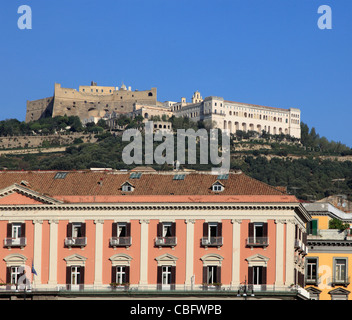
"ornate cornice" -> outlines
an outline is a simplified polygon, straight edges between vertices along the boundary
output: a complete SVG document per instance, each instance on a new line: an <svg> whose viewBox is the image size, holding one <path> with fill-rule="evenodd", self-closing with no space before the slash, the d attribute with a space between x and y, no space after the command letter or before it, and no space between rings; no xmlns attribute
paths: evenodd
<svg viewBox="0 0 352 320"><path fill-rule="evenodd" d="M0 205L0 211L46 211L44 210L53 211L70 211L74 210L87 211L99 211L103 210L107 211L112 210L128 211L135 210L203 210L273 210L293 210L297 208L296 206L291 204L279 205L269 205L265 204L261 205L252 205L250 204L246 205L242 204L236 205L187 205L182 204L178 205L149 204L151 205L141 204L142 205L128 204L123 205L115 204L52 204L48 205L43 204L39 205Z"/></svg>
<svg viewBox="0 0 352 320"><path fill-rule="evenodd" d="M318 240L313 239L315 240L307 240L307 246L318 246L316 247L323 246L344 246L344 247L348 246L352 246L352 241L350 240L322 240L316 239Z"/></svg>

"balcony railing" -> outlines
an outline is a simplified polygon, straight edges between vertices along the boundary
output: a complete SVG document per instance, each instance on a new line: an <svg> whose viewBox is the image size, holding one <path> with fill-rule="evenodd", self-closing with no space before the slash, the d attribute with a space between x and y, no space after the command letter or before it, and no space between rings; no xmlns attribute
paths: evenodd
<svg viewBox="0 0 352 320"><path fill-rule="evenodd" d="M21 237L17 238L5 238L4 241L4 246L7 247L21 247L26 246L26 237Z"/></svg>
<svg viewBox="0 0 352 320"><path fill-rule="evenodd" d="M131 246L132 244L132 237L128 236L130 237L114 237L110 238L110 246L114 246L112 247L119 246Z"/></svg>
<svg viewBox="0 0 352 320"><path fill-rule="evenodd" d="M305 284L308 285L313 285L317 286L319 283L319 281L317 277L307 278L306 276L305 280Z"/></svg>
<svg viewBox="0 0 352 320"><path fill-rule="evenodd" d="M176 246L177 242L177 238L175 237L157 237L155 240L155 245L158 246Z"/></svg>
<svg viewBox="0 0 352 320"><path fill-rule="evenodd" d="M65 240L65 246L69 247L82 246L86 246L87 242L87 238L85 237L66 237Z"/></svg>
<svg viewBox="0 0 352 320"><path fill-rule="evenodd" d="M335 276L332 278L331 285L332 287L337 286L343 286L347 287L350 283L350 277L344 277L340 278Z"/></svg>
<svg viewBox="0 0 352 320"><path fill-rule="evenodd" d="M223 237L202 237L201 242L202 246L222 246L223 244Z"/></svg>
<svg viewBox="0 0 352 320"><path fill-rule="evenodd" d="M299 249L301 246L301 241L297 239L295 239L295 249Z"/></svg>
<svg viewBox="0 0 352 320"><path fill-rule="evenodd" d="M250 246L267 246L269 245L269 241L268 237L251 237L247 238L247 245Z"/></svg>
<svg viewBox="0 0 352 320"><path fill-rule="evenodd" d="M300 240L296 239L295 242L295 249L297 249L297 251L302 253L303 255L307 255L308 253L308 248L306 244L305 244Z"/></svg>

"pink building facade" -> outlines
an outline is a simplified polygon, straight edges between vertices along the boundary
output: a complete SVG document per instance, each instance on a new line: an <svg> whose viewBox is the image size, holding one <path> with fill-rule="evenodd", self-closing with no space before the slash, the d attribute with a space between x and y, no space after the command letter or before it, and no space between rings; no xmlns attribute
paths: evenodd
<svg viewBox="0 0 352 320"><path fill-rule="evenodd" d="M73 180L78 181L77 188L65 194L58 190L54 191L46 181L48 173L37 174L31 183L29 174L22 180L10 179L11 184L0 191L0 233L3 244L0 248L0 278L3 284L0 289L7 291L15 290L23 283L29 284L33 292L110 292L114 291L175 293L188 291L205 292L227 292L237 296L245 287L255 294L275 294L291 292L294 287L303 296L308 295L304 290L304 260L307 250L305 243L305 224L310 218L303 206L295 197L251 179L242 182L243 174L232 173L223 181L205 173L193 173L183 179L192 180L192 174L199 178L198 190L204 188L204 194L186 193L192 186L174 185L174 193L168 190L161 194L153 186L169 178L173 184L173 174L143 173L143 181L134 181L126 179L130 173L117 173L116 194L106 192L90 194L80 189L88 187L79 179L85 176L85 172L72 172ZM245 183L248 190L253 190L253 194L235 194L239 183ZM107 173L100 173L103 177L95 176L94 181L107 181ZM224 189L213 191L212 186L220 182ZM138 193L137 188L147 185L146 191ZM131 185L130 190L124 189L125 181ZM52 179L54 184L65 182ZM22 276L25 269L28 281ZM42 187L37 186L42 179ZM90 189L93 193L95 183Z"/></svg>

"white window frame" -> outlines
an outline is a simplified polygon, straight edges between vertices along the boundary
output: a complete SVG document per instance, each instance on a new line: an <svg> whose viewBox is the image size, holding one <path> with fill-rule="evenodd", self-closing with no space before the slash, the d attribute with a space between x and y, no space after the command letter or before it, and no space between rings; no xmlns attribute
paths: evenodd
<svg viewBox="0 0 352 320"><path fill-rule="evenodd" d="M253 237L255 242L257 238L257 228L262 228L262 235L263 233L264 223L260 222L254 222L253 231ZM258 235L258 239L259 238L263 237L263 235L259 237Z"/></svg>
<svg viewBox="0 0 352 320"><path fill-rule="evenodd" d="M318 268L318 262L317 258L313 258L309 257L308 256L307 261L306 270L307 268L306 275L306 280L311 281L316 280L317 276ZM314 265L315 267L315 275L313 275L313 270L312 272ZM309 260L314 260L314 262L309 262Z"/></svg>
<svg viewBox="0 0 352 320"><path fill-rule="evenodd" d="M11 234L13 239L19 239L21 236L21 227L22 229L21 223L12 223L12 234Z"/></svg>
<svg viewBox="0 0 352 320"><path fill-rule="evenodd" d="M121 284L125 283L126 281L126 274L125 270L126 271L125 267L127 267L124 265L120 265L122 266L116 266L116 283Z"/></svg>
<svg viewBox="0 0 352 320"><path fill-rule="evenodd" d="M171 266L167 265L166 266L162 266L162 285L165 286L170 286L171 284Z"/></svg>
<svg viewBox="0 0 352 320"><path fill-rule="evenodd" d="M263 283L260 283L260 279L262 271L263 266L253 266L253 280L252 278L253 282L253 285L260 285Z"/></svg>
<svg viewBox="0 0 352 320"><path fill-rule="evenodd" d="M334 265L334 272L335 280L338 281L345 281L347 277L347 259L342 257L340 258L335 258ZM343 263L338 263L338 260L343 260ZM341 274L343 270L344 274L342 277Z"/></svg>
<svg viewBox="0 0 352 320"><path fill-rule="evenodd" d="M128 183L126 183L122 185L122 191L125 192L132 192L133 190L133 186Z"/></svg>
<svg viewBox="0 0 352 320"><path fill-rule="evenodd" d="M167 236L168 230L171 235L172 233L172 229L171 231L172 225L172 223L170 222L163 222L162 225L163 223L162 232L162 237L167 237Z"/></svg>
<svg viewBox="0 0 352 320"><path fill-rule="evenodd" d="M82 232L82 224L80 223L72 223L72 237L74 238L78 238L80 233Z"/></svg>
<svg viewBox="0 0 352 320"><path fill-rule="evenodd" d="M117 226L117 237L121 237L121 234L124 228L124 232L126 234L122 237L125 237L127 233L127 224L125 223L121 223L119 222Z"/></svg>
<svg viewBox="0 0 352 320"><path fill-rule="evenodd" d="M80 276L81 271L80 270L81 267L79 266L71 266L71 285L78 285L81 283L77 283Z"/></svg>
<svg viewBox="0 0 352 320"><path fill-rule="evenodd" d="M217 266L215 265L208 265L206 271L207 269L207 284L212 284L217 283L217 278L216 280L217 274Z"/></svg>
<svg viewBox="0 0 352 320"><path fill-rule="evenodd" d="M224 187L222 185L218 184L214 184L212 187L212 191L218 192L222 192L224 189Z"/></svg>
<svg viewBox="0 0 352 320"><path fill-rule="evenodd" d="M23 266L11 266L10 269L11 267L10 276L10 284L12 285L16 285L18 282L19 276L20 278L21 273L19 272L20 268L23 268Z"/></svg>
<svg viewBox="0 0 352 320"><path fill-rule="evenodd" d="M216 222L209 222L208 225L208 238L210 241L211 236L212 238L211 233L211 229L215 228L216 230L216 235L213 237L217 237L218 233L218 223Z"/></svg>

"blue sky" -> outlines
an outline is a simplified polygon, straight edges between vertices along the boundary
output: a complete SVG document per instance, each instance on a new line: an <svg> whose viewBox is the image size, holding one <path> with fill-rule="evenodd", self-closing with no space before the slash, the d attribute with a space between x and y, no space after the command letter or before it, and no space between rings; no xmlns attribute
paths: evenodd
<svg viewBox="0 0 352 320"><path fill-rule="evenodd" d="M0 16L0 93L1 97L0 120L13 117L24 121L27 101L52 96L55 82L74 89L94 81L101 85L120 86L122 82L134 89L142 90L158 87L158 101L172 100L178 102L183 95L189 101L194 91L199 90L204 97L212 95L221 96L228 100L285 108L298 107L302 113L302 121L315 128L320 135L352 146L352 136L349 132L352 112L352 35L352 1L348 0L186 0L102 0L98 1L86 0L10 0L1 5ZM17 27L18 7L25 4L32 8L32 30L21 30ZM320 16L317 11L320 5L329 5L332 10L332 30L320 30L316 24Z"/></svg>

